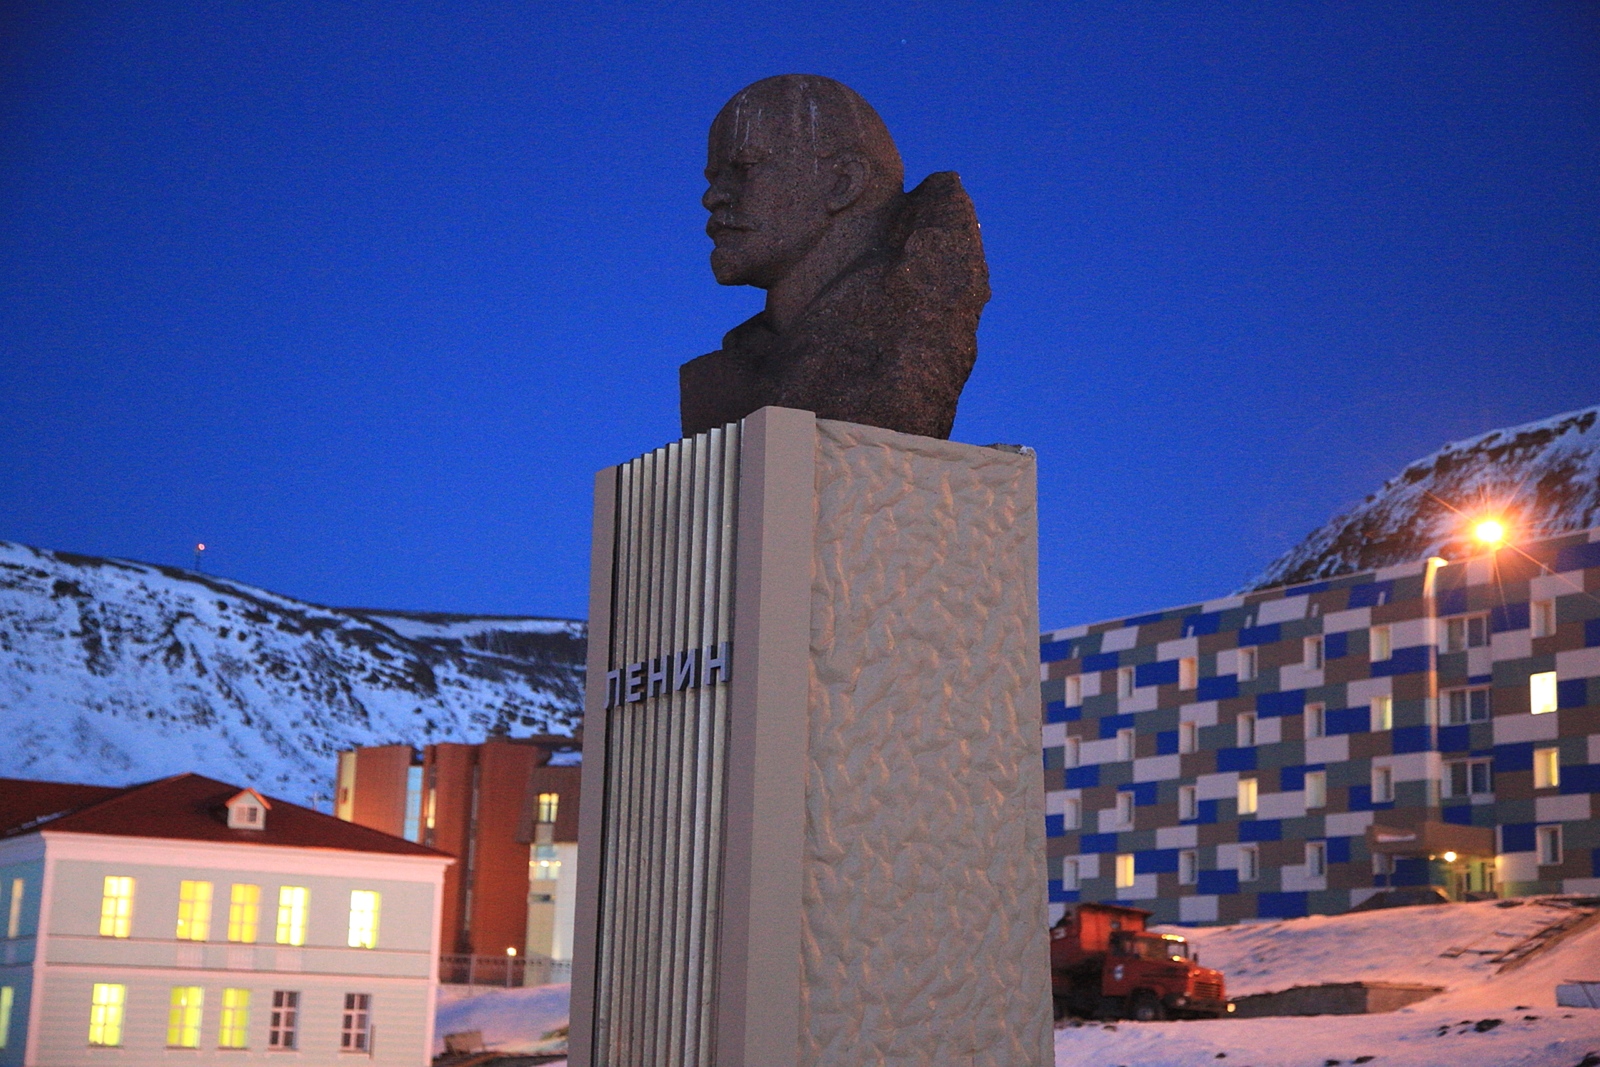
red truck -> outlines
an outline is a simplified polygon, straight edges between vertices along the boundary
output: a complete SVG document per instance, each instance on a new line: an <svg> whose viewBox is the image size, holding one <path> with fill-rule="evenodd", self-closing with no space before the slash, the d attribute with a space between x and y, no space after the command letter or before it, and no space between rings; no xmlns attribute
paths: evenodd
<svg viewBox="0 0 1600 1067"><path fill-rule="evenodd" d="M1150 1021L1172 1018L1216 1018L1235 1010L1227 1000L1222 972L1200 967L1182 937L1147 932L1146 923L1152 913L1142 909L1100 903L1080 903L1051 929L1052 988L1056 1017L1121 1018Z"/></svg>

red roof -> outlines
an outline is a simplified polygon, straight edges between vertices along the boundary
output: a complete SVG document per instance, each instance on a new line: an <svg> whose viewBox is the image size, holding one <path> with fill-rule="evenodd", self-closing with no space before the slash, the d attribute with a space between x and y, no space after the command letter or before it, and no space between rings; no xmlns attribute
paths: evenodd
<svg viewBox="0 0 1600 1067"><path fill-rule="evenodd" d="M190 773L123 788L116 788L0 778L0 838L48 830L78 833L209 841L451 858L446 853L272 797L264 829L229 829L225 803L241 792L241 787Z"/></svg>

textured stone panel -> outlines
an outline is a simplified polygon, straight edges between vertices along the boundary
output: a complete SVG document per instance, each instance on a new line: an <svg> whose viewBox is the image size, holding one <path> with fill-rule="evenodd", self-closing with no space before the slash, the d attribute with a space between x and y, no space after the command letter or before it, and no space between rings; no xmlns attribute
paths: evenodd
<svg viewBox="0 0 1600 1067"><path fill-rule="evenodd" d="M818 419L806 841L803 881L803 1019L799 1062L807 1067L1045 1066L1051 1059L1036 620L1036 528L1033 457Z"/></svg>

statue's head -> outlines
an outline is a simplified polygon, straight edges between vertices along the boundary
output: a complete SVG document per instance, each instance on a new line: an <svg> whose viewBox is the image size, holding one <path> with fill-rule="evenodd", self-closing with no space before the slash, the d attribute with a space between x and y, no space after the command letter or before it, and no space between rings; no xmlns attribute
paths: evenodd
<svg viewBox="0 0 1600 1067"><path fill-rule="evenodd" d="M840 231L840 224L879 217L902 192L904 173L900 156L881 118L857 93L837 81L812 75L785 75L760 80L737 93L716 116L710 131L706 175L709 186L702 203L712 213L706 229L713 240L712 269L719 283L771 288L821 242ZM860 226L846 228L852 234L867 232Z"/></svg>

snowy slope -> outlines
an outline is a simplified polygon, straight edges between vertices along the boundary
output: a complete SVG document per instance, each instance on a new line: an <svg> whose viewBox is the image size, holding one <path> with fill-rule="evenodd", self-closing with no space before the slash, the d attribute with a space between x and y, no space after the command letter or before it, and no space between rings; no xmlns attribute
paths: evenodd
<svg viewBox="0 0 1600 1067"><path fill-rule="evenodd" d="M1445 445L1438 451L1409 465L1377 492L1316 531L1257 576L1244 591L1302 582L1440 555L1450 560L1473 554L1465 532L1468 519L1491 511L1511 518L1514 536L1541 537L1600 524L1600 405Z"/></svg>
<svg viewBox="0 0 1600 1067"><path fill-rule="evenodd" d="M1229 995L1235 997L1331 982L1380 981L1423 984L1458 991L1490 980L1499 966L1492 958L1549 926L1572 917L1573 911L1556 898L1492 901L1379 910L1260 923L1178 929L1201 953L1204 964L1224 971ZM1553 991L1545 999L1553 1005Z"/></svg>
<svg viewBox="0 0 1600 1067"><path fill-rule="evenodd" d="M120 785L188 770L259 788L305 804L329 793L337 752L353 745L481 740L493 727L513 734L570 733L579 721L585 630L581 622L535 618L468 616L325 608L208 575L128 561L71 555L0 541L0 776Z"/></svg>

